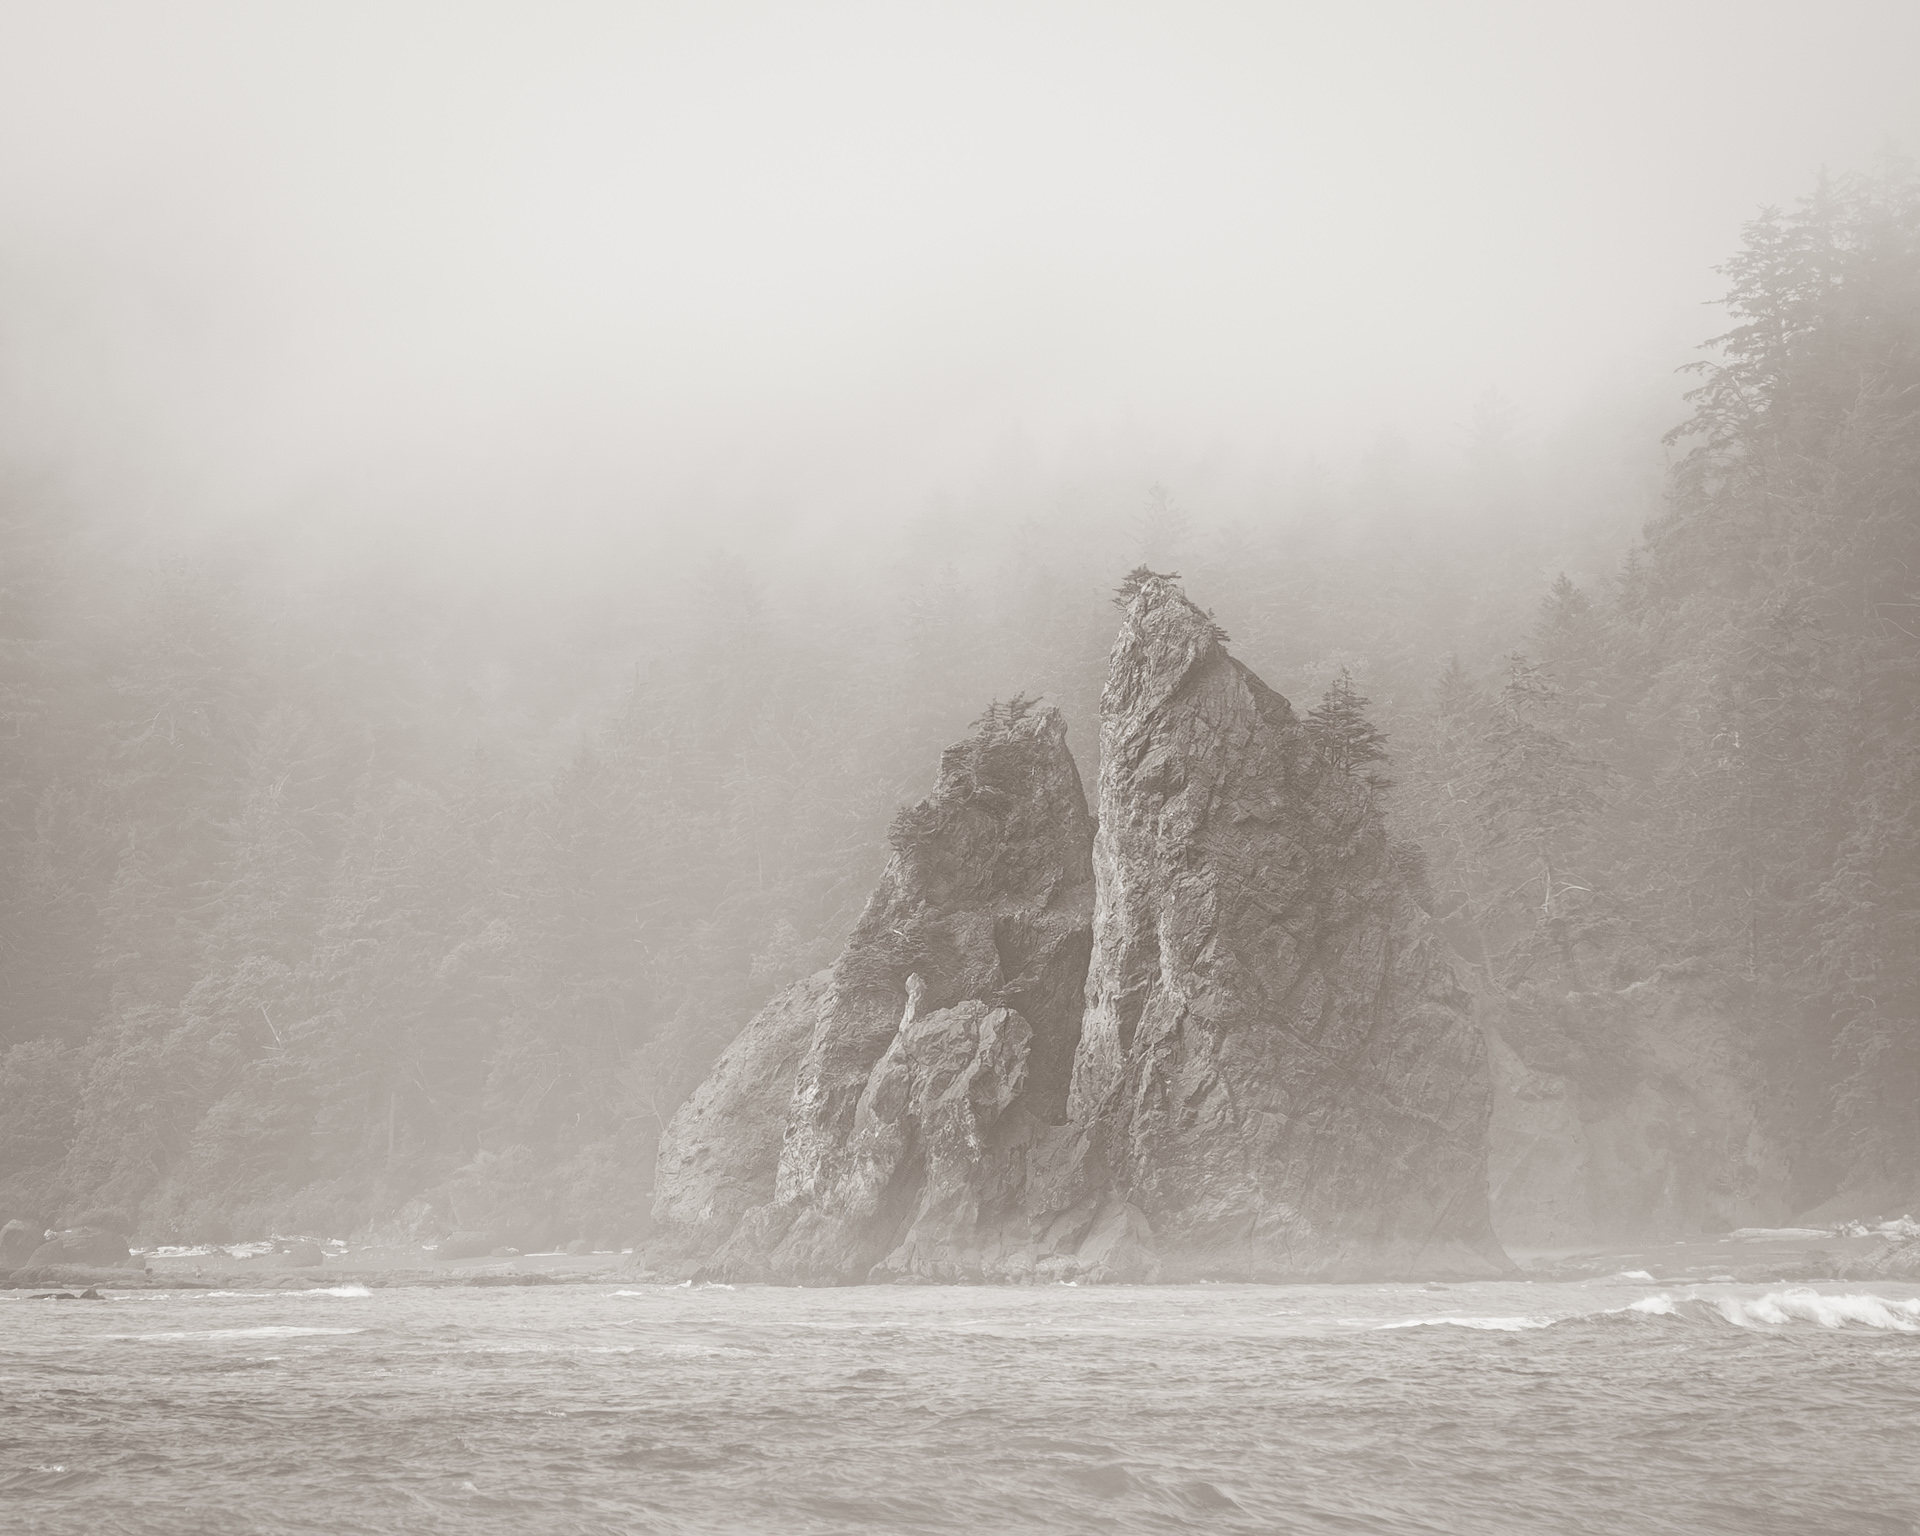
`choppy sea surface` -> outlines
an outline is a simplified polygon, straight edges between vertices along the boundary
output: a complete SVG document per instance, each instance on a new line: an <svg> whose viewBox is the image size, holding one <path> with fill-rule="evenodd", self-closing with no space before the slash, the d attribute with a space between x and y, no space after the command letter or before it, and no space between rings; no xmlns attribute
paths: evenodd
<svg viewBox="0 0 1920 1536"><path fill-rule="evenodd" d="M13 1533L220 1532L926 1532L1645 1533L1885 1536L1920 1531L1920 1286L1670 1286L1625 1282L1342 1287L701 1289L571 1285L532 1288L130 1293L83 1304L0 1293L0 1526Z"/></svg>

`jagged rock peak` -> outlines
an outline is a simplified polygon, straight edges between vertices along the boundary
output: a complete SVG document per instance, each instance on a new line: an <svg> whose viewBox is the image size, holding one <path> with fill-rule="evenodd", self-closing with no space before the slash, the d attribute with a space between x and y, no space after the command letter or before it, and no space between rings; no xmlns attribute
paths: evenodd
<svg viewBox="0 0 1920 1536"><path fill-rule="evenodd" d="M1405 860L1392 857L1378 783L1343 766L1282 697L1226 652L1223 631L1166 576L1142 571L1130 576L1103 702L1095 945L1069 1111L1113 1187L1150 1228L1163 1276L1241 1273L1244 1277L1404 1271L1489 1272L1504 1263L1488 1226L1485 1175L1488 1079L1482 1038L1410 892Z"/></svg>
<svg viewBox="0 0 1920 1536"><path fill-rule="evenodd" d="M820 1040L801 1071L801 1099L816 1086L831 1099L844 1071L871 1069L904 1019L975 1000L1015 1008L1034 1031L1033 1092L1063 1102L1078 1030L1091 904L1091 820L1059 710L1018 698L989 708L963 740L944 751L933 794L896 814L889 835L892 856L833 970L831 1008L838 1022L835 1041ZM782 1157L783 1191L815 1174L803 1156ZM837 1135L853 1105L835 1103L819 1128ZM849 1078L838 1089L859 1093Z"/></svg>
<svg viewBox="0 0 1920 1536"><path fill-rule="evenodd" d="M1484 1043L1409 891L1411 862L1389 849L1379 783L1353 766L1225 648L1225 633L1164 574L1130 575L1104 699L1097 834L1056 713L1018 701L992 709L943 759L934 793L895 818L889 863L837 963L763 1012L673 1123L662 1146L651 1267L666 1273L813 1283L871 1278L1263 1279L1496 1273L1505 1263L1488 1225L1485 1169L1488 1087ZM729 1122L763 1114L783 1127L774 1139Z"/></svg>
<svg viewBox="0 0 1920 1536"><path fill-rule="evenodd" d="M1063 1119L1090 949L1092 823L1059 711L1019 699L995 705L942 758L934 793L895 816L889 861L841 955L824 978L769 1005L670 1126L659 1156L656 1259L671 1271L700 1266L735 1278L817 1282L859 1280L898 1251L907 1269L940 1265L1021 1188L1019 1171L997 1140L1008 1128L1044 1126ZM745 1126L730 1132L715 1111L744 1112L758 1101L782 1129L777 1148ZM778 1105L764 1104L770 1074L785 1069L787 1088ZM796 1007L811 1010L804 1047L793 1053ZM739 1191L760 1196L743 1208Z"/></svg>
<svg viewBox="0 0 1920 1536"><path fill-rule="evenodd" d="M1136 717L1167 701L1198 665L1223 652L1228 636L1212 617L1193 603L1179 586L1177 574L1154 573L1142 565L1127 575L1115 600L1126 616L1113 647L1101 704L1103 724L1118 717Z"/></svg>

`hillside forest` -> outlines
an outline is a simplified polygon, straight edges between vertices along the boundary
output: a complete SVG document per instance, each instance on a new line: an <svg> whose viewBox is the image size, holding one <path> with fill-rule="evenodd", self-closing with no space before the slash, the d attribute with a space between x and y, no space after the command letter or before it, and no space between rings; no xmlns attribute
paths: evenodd
<svg viewBox="0 0 1920 1536"><path fill-rule="evenodd" d="M0 492L0 1216L64 1223L103 1209L148 1241L487 1230L530 1243L631 1241L644 1230L658 1134L716 1054L772 993L832 959L885 861L889 819L930 786L940 752L998 697L1045 696L1065 710L1083 778L1097 773L1097 695L1116 618L1109 597L1130 567L1175 571L1267 681L1374 752L1397 833L1425 849L1427 901L1487 1019L1519 1033L1552 1016L1593 1073L1609 1060L1604 1012L1565 1023L1566 999L1684 983L1742 1022L1736 1061L1805 1208L1848 1189L1920 1187L1920 182L1899 169L1824 179L1794 208L1761 212L1723 268L1726 316L1662 420L1604 443L1530 439L1500 396L1482 396L1449 463L1411 462L1388 438L1359 464L1289 472L1250 514L1186 506L1178 483L1004 505L937 505L861 556L794 566L723 548L688 569L636 571L618 599L571 604L387 571L307 570L267 545L131 539L20 456Z"/></svg>

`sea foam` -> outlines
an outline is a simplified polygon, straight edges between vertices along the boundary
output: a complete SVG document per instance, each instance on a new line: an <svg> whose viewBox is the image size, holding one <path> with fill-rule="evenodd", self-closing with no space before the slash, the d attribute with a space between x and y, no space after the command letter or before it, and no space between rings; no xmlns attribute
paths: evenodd
<svg viewBox="0 0 1920 1536"><path fill-rule="evenodd" d="M1890 1299L1870 1294L1827 1295L1810 1289L1788 1289L1750 1298L1728 1296L1712 1299L1711 1304L1724 1319L1739 1327L1777 1330L1798 1323L1809 1323L1831 1329L1852 1327L1907 1333L1920 1333L1920 1298Z"/></svg>

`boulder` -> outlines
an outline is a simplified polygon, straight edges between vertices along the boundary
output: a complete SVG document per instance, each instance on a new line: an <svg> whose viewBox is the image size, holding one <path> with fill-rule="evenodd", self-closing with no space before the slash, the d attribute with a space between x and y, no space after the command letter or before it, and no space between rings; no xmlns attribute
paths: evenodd
<svg viewBox="0 0 1920 1536"><path fill-rule="evenodd" d="M30 1266L75 1266L102 1267L120 1264L131 1256L123 1237L96 1227L76 1227L59 1232L34 1250L25 1262Z"/></svg>
<svg viewBox="0 0 1920 1536"><path fill-rule="evenodd" d="M274 1262L278 1267L293 1268L315 1267L321 1265L324 1259L323 1250L315 1243L305 1240L291 1240L280 1244L274 1257Z"/></svg>
<svg viewBox="0 0 1920 1536"><path fill-rule="evenodd" d="M460 1231L442 1239L437 1248L435 1257L441 1260L450 1260L489 1256L497 1245L497 1241L492 1235L482 1232Z"/></svg>

